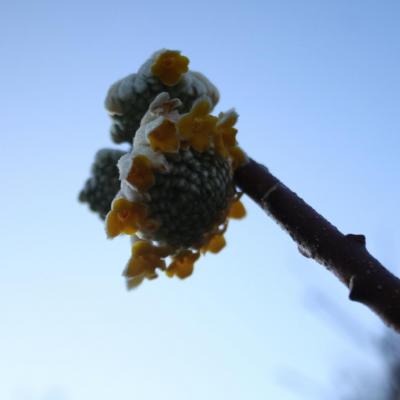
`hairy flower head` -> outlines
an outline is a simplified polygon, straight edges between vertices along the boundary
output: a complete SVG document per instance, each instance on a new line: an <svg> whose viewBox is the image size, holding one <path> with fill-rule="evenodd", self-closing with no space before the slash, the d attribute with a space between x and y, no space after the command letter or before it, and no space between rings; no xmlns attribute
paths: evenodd
<svg viewBox="0 0 400 400"><path fill-rule="evenodd" d="M230 218L242 218L245 212L233 182L233 170L247 158L236 142L236 124L237 114L232 110L217 117L211 114L211 105L207 99L197 100L189 112L182 114L178 112L181 102L176 99L171 99L168 93L161 93L150 105L134 138L132 150L123 156L118 163L121 186L106 220L106 228L109 238L123 233L132 235L132 253L124 273L129 289L138 286L143 280L156 278L159 272L165 272L167 276L184 279L192 274L195 263L203 253L218 253L227 245L224 236Z"/></svg>

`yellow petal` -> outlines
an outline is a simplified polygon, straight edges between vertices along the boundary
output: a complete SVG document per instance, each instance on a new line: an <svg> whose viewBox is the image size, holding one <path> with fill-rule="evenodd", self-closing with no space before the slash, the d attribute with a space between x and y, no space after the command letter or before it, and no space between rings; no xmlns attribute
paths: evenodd
<svg viewBox="0 0 400 400"><path fill-rule="evenodd" d="M178 151L179 147L179 141L175 124L169 120L165 119L160 125L149 134L149 139L151 147L155 151L159 151L167 153L174 153Z"/></svg>
<svg viewBox="0 0 400 400"><path fill-rule="evenodd" d="M128 263L127 267L125 271L125 276L130 277L138 276L144 274L148 279L152 279L158 276L155 271L158 268L164 271L166 267L165 262L162 258L164 256L163 249L152 245L151 243L143 240L141 240L134 243L132 247L132 256Z"/></svg>
<svg viewBox="0 0 400 400"><path fill-rule="evenodd" d="M119 198L112 203L112 208L106 218L106 229L107 235L111 238L123 233L131 235L135 233L138 229L139 225L145 221L147 214L147 208L142 204L128 201L127 199Z"/></svg>
<svg viewBox="0 0 400 400"><path fill-rule="evenodd" d="M133 256L137 256L145 254L149 254L152 253L153 249L153 247L152 243L149 242L144 240L137 240L132 246L132 254Z"/></svg>
<svg viewBox="0 0 400 400"><path fill-rule="evenodd" d="M211 108L210 103L206 100L202 100L195 103L190 113L183 115L178 122L177 126L180 134L183 138L187 140L191 140L195 135L206 135L210 136L213 132L215 128L217 122L217 118L208 114ZM200 139L200 142L203 143L204 139ZM203 148L203 144L199 146ZM195 143L199 143L196 140Z"/></svg>
<svg viewBox="0 0 400 400"><path fill-rule="evenodd" d="M194 134L200 133L204 133L211 134L214 130L216 124L217 118L213 116L210 115L207 115L203 116L195 117L193 122L193 126L192 128L194 132Z"/></svg>
<svg viewBox="0 0 400 400"><path fill-rule="evenodd" d="M178 128L180 133L185 139L189 140L193 135L192 129L193 121L194 120L193 116L189 114L184 114L180 119L178 123Z"/></svg>
<svg viewBox="0 0 400 400"><path fill-rule="evenodd" d="M222 128L223 129L228 129L233 127L237 121L238 117L238 115L236 112L232 111L231 111L227 117L226 115L228 114L222 113L219 116L219 120L218 127Z"/></svg>
<svg viewBox="0 0 400 400"><path fill-rule="evenodd" d="M153 173L151 161L147 157L143 155L137 155L134 159L131 168L127 177L127 181L136 187L139 191L146 191L155 184L155 180L154 173Z"/></svg>
<svg viewBox="0 0 400 400"><path fill-rule="evenodd" d="M147 263L143 256L139 257L135 256L130 259L124 272L125 277L133 277L138 276L145 273L147 267Z"/></svg>
<svg viewBox="0 0 400 400"><path fill-rule="evenodd" d="M237 145L236 139L237 129L233 127L237 121L238 117L237 112L232 111L227 114L222 113L219 115L218 122L216 126L216 131L221 134L225 145L227 148L231 148Z"/></svg>
<svg viewBox="0 0 400 400"><path fill-rule="evenodd" d="M184 73L188 71L188 65L190 61L189 60L187 57L180 55L176 60L176 67L179 72Z"/></svg>
<svg viewBox="0 0 400 400"><path fill-rule="evenodd" d="M204 116L208 114L211 110L211 106L208 100L203 99L198 101L194 104L194 105L191 111L191 114L194 116Z"/></svg>
<svg viewBox="0 0 400 400"><path fill-rule="evenodd" d="M166 267L165 262L155 255L151 254L145 254L147 255L133 256L129 261L127 267L124 274L128 277L134 277L143 274L147 277L153 277L157 276L155 270L158 268L164 271Z"/></svg>
<svg viewBox="0 0 400 400"><path fill-rule="evenodd" d="M130 290L137 288L143 281L145 277L144 275L140 275L140 276L133 277L131 278L127 278L126 285L127 285L127 289Z"/></svg>
<svg viewBox="0 0 400 400"><path fill-rule="evenodd" d="M204 252L208 251L212 253L217 253L221 251L226 245L226 241L223 235L222 234L218 234L213 236L206 246L204 246L203 250Z"/></svg>
<svg viewBox="0 0 400 400"><path fill-rule="evenodd" d="M133 244L132 249L132 255L135 256L153 254L159 257L164 258L171 254L170 253L171 249L167 246L155 246L150 242L143 240L138 240Z"/></svg>
<svg viewBox="0 0 400 400"><path fill-rule="evenodd" d="M158 77L164 84L168 86L172 86L178 83L182 75L188 71L189 60L187 57L180 55L180 52L176 51L165 51L159 55L151 67L151 70L154 76Z"/></svg>
<svg viewBox="0 0 400 400"><path fill-rule="evenodd" d="M192 263L179 263L175 261L173 261L167 270L167 276L171 277L176 276L181 279L184 279L190 276L193 272L194 268L194 264Z"/></svg>
<svg viewBox="0 0 400 400"><path fill-rule="evenodd" d="M107 214L106 221L106 231L107 235L109 238L113 238L119 235L122 231L122 225L120 220L118 217L117 213L113 211L111 211Z"/></svg>
<svg viewBox="0 0 400 400"><path fill-rule="evenodd" d="M229 210L228 217L234 219L241 219L245 217L246 216L246 212L245 208L243 204L240 200L237 200L233 202Z"/></svg>
<svg viewBox="0 0 400 400"><path fill-rule="evenodd" d="M185 250L181 252L181 253L174 257L172 262L169 266L166 272L169 277L178 276L181 280L191 275L193 271L195 261L199 258L200 254L199 252L194 253L189 250Z"/></svg>
<svg viewBox="0 0 400 400"><path fill-rule="evenodd" d="M190 144L196 151L201 152L202 152L208 149L210 144L210 139L209 134L205 132L201 132L201 133L194 135L190 140Z"/></svg>

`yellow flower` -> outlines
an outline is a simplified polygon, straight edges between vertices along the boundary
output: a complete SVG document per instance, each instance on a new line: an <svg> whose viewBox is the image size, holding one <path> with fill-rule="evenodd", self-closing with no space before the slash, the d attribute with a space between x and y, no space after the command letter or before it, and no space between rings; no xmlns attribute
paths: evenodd
<svg viewBox="0 0 400 400"><path fill-rule="evenodd" d="M154 185L155 181L154 174L153 174L151 161L144 155L137 155L134 159L130 170L126 179L130 183L136 187L141 191L147 191L150 187Z"/></svg>
<svg viewBox="0 0 400 400"><path fill-rule="evenodd" d="M179 147L179 141L175 124L169 120L165 119L160 125L151 132L148 136L151 147L154 151L160 151L164 153L174 153L178 151Z"/></svg>
<svg viewBox="0 0 400 400"><path fill-rule="evenodd" d="M135 202L131 202L123 198L119 198L112 203L112 208L106 218L106 230L107 234L111 239L122 233L132 235L138 230L140 226L145 220L147 213L146 207L142 204Z"/></svg>
<svg viewBox="0 0 400 400"><path fill-rule="evenodd" d="M227 113L220 113L215 129L213 140L216 151L223 157L227 157L229 154L229 149L233 148L237 143L236 139L237 129L233 127L237 121L238 117L237 112L231 111Z"/></svg>
<svg viewBox="0 0 400 400"><path fill-rule="evenodd" d="M132 249L132 256L129 261L124 274L128 279L141 276L141 275L149 279L153 279L157 277L156 269L165 270L166 266L164 258L169 255L168 249L160 247L154 246L148 241L140 240L133 244Z"/></svg>
<svg viewBox="0 0 400 400"><path fill-rule="evenodd" d="M199 258L200 254L199 252L193 252L189 250L182 250L177 256L173 257L173 261L169 266L166 272L169 277L178 276L181 280L191 275L193 271L195 261Z"/></svg>
<svg viewBox="0 0 400 400"><path fill-rule="evenodd" d="M155 61L151 67L151 71L153 75L159 78L161 82L168 86L172 86L178 83L182 75L188 71L189 58L181 55L179 51L175 51L167 50L160 54Z"/></svg>
<svg viewBox="0 0 400 400"><path fill-rule="evenodd" d="M234 219L241 219L245 217L246 216L246 212L245 208L243 204L240 200L235 200L231 205L228 213L228 217Z"/></svg>
<svg viewBox="0 0 400 400"><path fill-rule="evenodd" d="M217 122L217 118L209 114L211 108L210 103L206 100L202 100L197 102L189 113L182 116L178 123L178 130L182 137L189 142L194 149L200 152L204 151L209 147L210 141L210 137L213 133Z"/></svg>
<svg viewBox="0 0 400 400"><path fill-rule="evenodd" d="M137 234L132 249L132 254L124 272L128 288L134 288L147 279L155 279L161 270L168 276L183 279L191 275L196 261L204 252L218 253L227 245L224 236L230 218L244 218L245 211L234 186L234 170L247 161L247 157L236 141L237 131L234 127L238 115L232 110L216 117L210 114L212 106L206 99L197 100L188 114L180 115L176 108L181 102L175 98L171 100L168 94L162 94L151 104L149 113L142 121L141 129L131 151L118 165L123 182L118 196L140 201L136 203L120 198L114 201L106 222L108 235L113 237L121 233ZM166 257L172 258L167 264ZM133 191L127 183L135 187Z"/></svg>
<svg viewBox="0 0 400 400"><path fill-rule="evenodd" d="M216 127L216 131L221 134L225 145L228 148L234 147L237 144L236 139L237 130L234 126L237 121L238 117L237 113L233 111L229 113L225 114L221 113L219 117L219 121Z"/></svg>
<svg viewBox="0 0 400 400"><path fill-rule="evenodd" d="M210 240L207 244L207 245L202 248L202 252L206 252L208 251L212 253L217 253L221 251L226 245L226 241L223 235L224 234L215 234Z"/></svg>
<svg viewBox="0 0 400 400"><path fill-rule="evenodd" d="M209 148L210 142L210 135L206 134L200 134L192 137L190 141L191 146L197 151L199 152L203 152Z"/></svg>

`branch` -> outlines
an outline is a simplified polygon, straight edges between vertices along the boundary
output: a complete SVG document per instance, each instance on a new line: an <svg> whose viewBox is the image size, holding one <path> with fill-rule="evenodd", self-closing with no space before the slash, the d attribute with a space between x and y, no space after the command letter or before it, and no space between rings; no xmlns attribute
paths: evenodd
<svg viewBox="0 0 400 400"><path fill-rule="evenodd" d="M362 303L374 311L390 326L400 333L400 280L389 271L367 251L365 237L361 235L350 234L344 235L335 227L269 172L266 167L250 159L249 163L239 168L234 175L237 186L263 208L292 238L297 244L302 255L313 259L323 265L337 276L349 289L349 299Z"/></svg>

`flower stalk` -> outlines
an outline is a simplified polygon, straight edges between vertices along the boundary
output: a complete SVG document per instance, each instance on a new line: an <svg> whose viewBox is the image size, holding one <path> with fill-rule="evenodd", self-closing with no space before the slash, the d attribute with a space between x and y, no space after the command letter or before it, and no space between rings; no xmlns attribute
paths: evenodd
<svg viewBox="0 0 400 400"><path fill-rule="evenodd" d="M250 159L248 163L238 168L235 173L235 182L240 189L251 198L288 233L297 244L301 254L316 261L324 266L338 277L349 289L349 299L365 305L375 312L385 323L400 333L400 279L395 276L367 251L365 236L358 234L343 234L334 226L269 172L266 167Z"/></svg>

